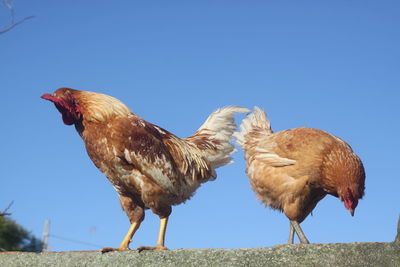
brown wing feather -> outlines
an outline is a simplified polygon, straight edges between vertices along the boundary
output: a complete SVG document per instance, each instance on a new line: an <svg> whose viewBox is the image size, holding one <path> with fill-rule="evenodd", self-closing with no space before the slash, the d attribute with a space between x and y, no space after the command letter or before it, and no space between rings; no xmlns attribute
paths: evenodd
<svg viewBox="0 0 400 267"><path fill-rule="evenodd" d="M129 128L125 130L130 135L123 142L125 159L130 163L144 175L158 184L162 188L173 194L176 187L179 183L179 170L176 161L165 141L170 138L175 138L172 134L133 115L129 120Z"/></svg>
<svg viewBox="0 0 400 267"><path fill-rule="evenodd" d="M163 188L171 192L177 193L177 188L183 183L187 183L189 180L203 182L215 177L215 173L201 151L196 146L181 139L164 129L143 120L135 116L130 119L130 124L134 126L126 144L127 151L124 151L126 159L133 164L136 168Z"/></svg>

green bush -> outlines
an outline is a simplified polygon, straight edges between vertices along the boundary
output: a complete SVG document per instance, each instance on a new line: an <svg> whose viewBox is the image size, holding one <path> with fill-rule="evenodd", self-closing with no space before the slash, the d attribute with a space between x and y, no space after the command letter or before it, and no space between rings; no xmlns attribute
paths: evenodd
<svg viewBox="0 0 400 267"><path fill-rule="evenodd" d="M43 244L40 240L35 237L21 226L12 220L5 216L0 216L0 250L5 251L19 251L34 252L38 252L42 251Z"/></svg>

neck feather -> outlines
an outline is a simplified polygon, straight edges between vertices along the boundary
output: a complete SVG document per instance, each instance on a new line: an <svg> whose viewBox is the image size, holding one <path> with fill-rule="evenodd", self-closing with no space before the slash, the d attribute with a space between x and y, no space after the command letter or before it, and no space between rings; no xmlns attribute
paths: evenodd
<svg viewBox="0 0 400 267"><path fill-rule="evenodd" d="M85 120L90 121L100 122L108 119L114 116L125 116L133 114L127 106L116 98L103 94L85 91L80 91L78 97L79 103L83 111L84 117Z"/></svg>

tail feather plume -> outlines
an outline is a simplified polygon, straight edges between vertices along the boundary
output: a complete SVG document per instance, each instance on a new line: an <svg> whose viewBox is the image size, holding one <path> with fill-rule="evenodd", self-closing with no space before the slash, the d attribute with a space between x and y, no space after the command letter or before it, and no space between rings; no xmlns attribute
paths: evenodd
<svg viewBox="0 0 400 267"><path fill-rule="evenodd" d="M246 139L246 135L252 132L263 132L263 133L268 135L273 133L271 127L270 122L264 110L256 106L255 105L254 110L254 111L245 118L240 126L240 130L239 132L235 132L234 137L238 138L237 139L237 143L243 147L244 144Z"/></svg>
<svg viewBox="0 0 400 267"><path fill-rule="evenodd" d="M221 108L213 112L196 132L195 134L190 137L186 138L187 141L193 143L203 151L212 168L215 168L232 163L232 159L230 155L236 151L231 141L232 136L236 129L236 123L235 125L234 115L236 112L241 113L251 112L248 109L236 106L229 106L227 107Z"/></svg>

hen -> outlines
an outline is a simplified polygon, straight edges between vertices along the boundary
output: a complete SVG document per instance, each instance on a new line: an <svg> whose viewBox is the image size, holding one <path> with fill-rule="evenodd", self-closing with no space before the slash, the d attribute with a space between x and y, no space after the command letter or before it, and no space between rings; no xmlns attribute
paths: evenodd
<svg viewBox="0 0 400 267"><path fill-rule="evenodd" d="M293 243L295 230L301 243L309 243L299 224L310 214L320 200L328 194L338 197L353 216L359 200L364 194L365 171L361 161L348 144L341 139L321 130L303 127L286 130L275 133L271 130L270 122L262 109L255 107L253 112L244 119L241 125L239 133L235 133L239 145L243 148L247 165L246 172L250 179L250 183L258 198L267 206L284 212L290 221L289 245Z"/></svg>
<svg viewBox="0 0 400 267"><path fill-rule="evenodd" d="M98 93L64 88L60 88L52 94L44 94L42 98L51 101L62 115L63 122L67 125L73 125L84 141L88 155L100 171L104 173L118 193L121 205L132 225L118 249L104 247L103 252L114 250L128 250L131 239L145 217L144 209L150 209L160 217L160 227L157 245L153 247L140 247L139 250L148 249L166 249L164 242L168 218L172 211L171 206L179 204L189 199L198 187L203 183L216 178L215 169L232 162L230 154L234 152L234 147L230 142L232 135L236 128L233 116L235 112L249 112L246 108L234 107L224 107L211 114L203 125L190 137L182 139L165 130L142 119L131 111L127 106L113 97Z"/></svg>

